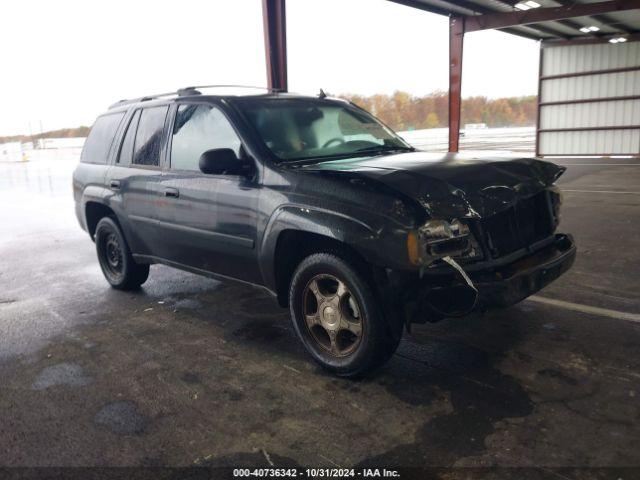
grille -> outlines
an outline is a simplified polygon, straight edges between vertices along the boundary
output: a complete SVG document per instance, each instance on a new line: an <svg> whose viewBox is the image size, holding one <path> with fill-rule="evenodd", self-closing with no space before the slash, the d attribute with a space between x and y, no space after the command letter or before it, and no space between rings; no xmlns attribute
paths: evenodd
<svg viewBox="0 0 640 480"><path fill-rule="evenodd" d="M554 224L548 198L547 192L545 191L527 199L521 200L514 206L491 217L485 219L480 222L484 232L486 242L492 257L497 258L507 255L546 238L552 234L554 229Z"/></svg>

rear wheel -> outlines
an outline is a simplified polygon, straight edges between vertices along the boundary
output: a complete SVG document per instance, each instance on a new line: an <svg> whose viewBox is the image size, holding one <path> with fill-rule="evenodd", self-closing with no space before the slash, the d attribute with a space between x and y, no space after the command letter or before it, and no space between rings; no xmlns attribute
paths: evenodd
<svg viewBox="0 0 640 480"><path fill-rule="evenodd" d="M112 217L104 217L97 224L95 235L95 241L98 259L105 278L113 288L124 290L131 290L139 288L147 279L149 274L149 264L137 264L132 257L120 228Z"/></svg>
<svg viewBox="0 0 640 480"><path fill-rule="evenodd" d="M366 277L347 261L333 254L317 253L304 259L294 273L289 292L289 302L295 330L307 350L318 364L339 376L351 377L359 376L387 361L394 353L399 343L401 331L392 327L385 317L382 307L375 297Z"/></svg>

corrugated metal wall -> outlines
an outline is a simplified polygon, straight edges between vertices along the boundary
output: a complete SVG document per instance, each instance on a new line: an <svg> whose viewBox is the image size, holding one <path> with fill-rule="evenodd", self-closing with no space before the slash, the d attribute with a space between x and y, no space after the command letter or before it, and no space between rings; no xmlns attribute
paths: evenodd
<svg viewBox="0 0 640 480"><path fill-rule="evenodd" d="M539 101L539 118L537 151L539 155L640 155L640 45L638 41L613 44L605 41L604 43L579 44L542 44Z"/></svg>

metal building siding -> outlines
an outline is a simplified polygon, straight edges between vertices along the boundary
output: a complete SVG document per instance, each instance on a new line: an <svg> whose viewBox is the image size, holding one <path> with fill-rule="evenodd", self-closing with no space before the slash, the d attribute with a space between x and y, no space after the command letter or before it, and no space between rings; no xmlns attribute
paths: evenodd
<svg viewBox="0 0 640 480"><path fill-rule="evenodd" d="M553 152L553 155L581 156L586 155L605 155L609 154L626 155L637 155L640 142L640 130L602 130L600 131L557 132L541 133L539 141L539 150L543 156L547 152Z"/></svg>
<svg viewBox="0 0 640 480"><path fill-rule="evenodd" d="M545 80L542 84L542 101L547 102L551 102L567 100L581 100L595 98L603 98L621 96L640 95L640 71L613 73Z"/></svg>
<svg viewBox="0 0 640 480"><path fill-rule="evenodd" d="M604 43L543 45L540 76L538 142L537 149L539 155L607 155L623 154L640 155L640 41L612 44L605 41Z"/></svg>
<svg viewBox="0 0 640 480"><path fill-rule="evenodd" d="M607 42L599 44L571 45L545 48L543 60L543 68L544 76L620 68L633 67L640 65L640 42L628 42L621 44L612 44Z"/></svg>
<svg viewBox="0 0 640 480"><path fill-rule="evenodd" d="M627 100L587 103L545 106L541 110L541 123L546 128L554 129L575 127L579 128L633 125L640 125L640 99L636 100Z"/></svg>

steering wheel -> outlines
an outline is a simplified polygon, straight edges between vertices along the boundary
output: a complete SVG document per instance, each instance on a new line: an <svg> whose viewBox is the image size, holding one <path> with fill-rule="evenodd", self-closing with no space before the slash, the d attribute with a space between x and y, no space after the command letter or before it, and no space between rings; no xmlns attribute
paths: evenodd
<svg viewBox="0 0 640 480"><path fill-rule="evenodd" d="M338 145L344 144L345 142L345 140L343 138L339 137L335 137L331 139L330 139L323 144L322 148L328 148L331 144L335 143Z"/></svg>

